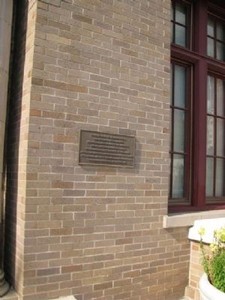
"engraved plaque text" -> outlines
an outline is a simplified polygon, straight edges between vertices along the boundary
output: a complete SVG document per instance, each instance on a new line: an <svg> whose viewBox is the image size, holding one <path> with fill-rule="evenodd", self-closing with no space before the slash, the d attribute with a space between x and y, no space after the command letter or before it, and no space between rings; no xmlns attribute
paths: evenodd
<svg viewBox="0 0 225 300"><path fill-rule="evenodd" d="M134 167L135 145L135 137L116 134L112 134L92 131L81 130L80 135L80 143L79 160L79 164L89 164L102 165L126 167Z"/></svg>

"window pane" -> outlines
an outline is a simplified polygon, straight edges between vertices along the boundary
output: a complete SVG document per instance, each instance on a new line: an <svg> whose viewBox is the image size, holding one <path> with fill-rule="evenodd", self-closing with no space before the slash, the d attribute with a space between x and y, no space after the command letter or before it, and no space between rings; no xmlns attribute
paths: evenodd
<svg viewBox="0 0 225 300"><path fill-rule="evenodd" d="M225 27L223 23L218 19L211 17L209 17L207 27L207 36L208 34L207 41L207 55L217 59L220 60L224 61L225 59L225 44L224 46L225 40Z"/></svg>
<svg viewBox="0 0 225 300"><path fill-rule="evenodd" d="M208 76L207 91L207 112L213 114L214 112L214 107L215 91L215 81L213 77L212 76Z"/></svg>
<svg viewBox="0 0 225 300"><path fill-rule="evenodd" d="M224 81L219 79L217 79L217 115L220 116L224 116Z"/></svg>
<svg viewBox="0 0 225 300"><path fill-rule="evenodd" d="M217 197L225 195L224 190L225 183L224 180L224 169L225 165L224 164L224 160L222 159L217 159L216 162L216 195Z"/></svg>
<svg viewBox="0 0 225 300"><path fill-rule="evenodd" d="M175 71L174 78L174 85L175 83L174 90L174 105L177 107L184 108L185 106L185 89L186 75L185 68L181 66L176 65L175 68L174 73Z"/></svg>
<svg viewBox="0 0 225 300"><path fill-rule="evenodd" d="M225 34L224 25L220 23L217 23L217 31L216 29L217 33L217 39L223 41L225 40Z"/></svg>
<svg viewBox="0 0 225 300"><path fill-rule="evenodd" d="M207 34L212 37L214 37L215 33L214 35L214 23L209 17L207 27Z"/></svg>
<svg viewBox="0 0 225 300"><path fill-rule="evenodd" d="M207 40L207 55L213 57L215 56L214 51L214 40L208 37Z"/></svg>
<svg viewBox="0 0 225 300"><path fill-rule="evenodd" d="M217 156L224 156L225 152L224 151L224 143L225 139L224 132L224 120L222 119L217 119Z"/></svg>
<svg viewBox="0 0 225 300"><path fill-rule="evenodd" d="M172 188L172 198L180 198L184 197L184 159L182 155L174 155L173 158L173 169Z"/></svg>
<svg viewBox="0 0 225 300"><path fill-rule="evenodd" d="M225 140L224 135L225 135L224 102L224 81L214 76L208 76L207 107L207 151L206 182L206 194L209 198L213 197L213 201L215 201L217 197L223 196L225 187L224 184L225 168L224 170L225 154Z"/></svg>
<svg viewBox="0 0 225 300"><path fill-rule="evenodd" d="M186 47L186 31L185 27L181 26L176 24L175 27L175 44L185 47Z"/></svg>
<svg viewBox="0 0 225 300"><path fill-rule="evenodd" d="M184 131L185 117L184 112L179 110L175 110L174 113L174 151L179 152L183 152L184 150Z"/></svg>
<svg viewBox="0 0 225 300"><path fill-rule="evenodd" d="M220 42L217 42L216 45L216 58L219 60L224 60L225 56L225 45Z"/></svg>
<svg viewBox="0 0 225 300"><path fill-rule="evenodd" d="M172 1L171 13L172 31L171 29L172 36L171 38L172 42L183 47L186 47L190 45L188 45L189 39L189 34L188 25L190 25L190 5L186 3L181 3L181 1L174 1L173 3Z"/></svg>
<svg viewBox="0 0 225 300"><path fill-rule="evenodd" d="M185 188L189 186L189 176L185 169L191 167L186 165L188 163L189 165L189 134L190 134L187 122L187 117L190 113L189 106L186 104L189 99L186 94L186 86L188 82L187 77L190 74L188 70L192 67L190 66L182 65L172 62L171 72L172 74L171 86L172 93L171 110L172 116L171 120L172 120L171 129L172 127L171 138L172 136L171 145L171 170L170 193L170 199L176 202L190 201L184 197L188 197L188 193Z"/></svg>
<svg viewBox="0 0 225 300"><path fill-rule="evenodd" d="M186 7L183 6L178 3L176 5L175 20L178 23L185 25L186 23Z"/></svg>
<svg viewBox="0 0 225 300"><path fill-rule="evenodd" d="M214 153L214 118L212 117L207 117L207 154L209 155L213 155Z"/></svg>
<svg viewBox="0 0 225 300"><path fill-rule="evenodd" d="M206 196L213 196L213 180L214 166L213 159L211 158L207 158L206 175Z"/></svg>

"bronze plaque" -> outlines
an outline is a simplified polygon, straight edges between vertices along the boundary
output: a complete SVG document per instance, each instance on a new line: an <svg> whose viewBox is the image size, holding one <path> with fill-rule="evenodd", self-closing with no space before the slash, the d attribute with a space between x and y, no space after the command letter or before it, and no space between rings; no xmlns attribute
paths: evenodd
<svg viewBox="0 0 225 300"><path fill-rule="evenodd" d="M116 134L112 134L92 131L81 130L80 135L80 143L79 160L79 164L94 165L103 165L119 167L134 167L135 145L135 137Z"/></svg>

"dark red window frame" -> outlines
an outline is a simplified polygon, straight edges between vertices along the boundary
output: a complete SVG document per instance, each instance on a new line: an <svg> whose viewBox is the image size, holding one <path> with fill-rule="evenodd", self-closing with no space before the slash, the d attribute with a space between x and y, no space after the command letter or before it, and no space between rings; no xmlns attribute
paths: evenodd
<svg viewBox="0 0 225 300"><path fill-rule="evenodd" d="M188 27L191 28L190 33L190 45L189 49L173 44L171 46L171 62L180 62L192 65L192 78L193 86L191 98L192 106L192 115L190 124L192 132L191 137L191 144L189 156L191 157L191 162L189 168L188 179L185 180L185 185L189 185L189 204L185 204L181 201L180 203L175 203L169 200L169 212L197 211L219 209L225 208L225 196L223 202L219 201L216 203L206 204L206 197L205 187L206 177L206 121L207 111L206 102L207 94L207 76L209 73L219 77L225 79L225 62L217 60L208 56L207 55L207 22L209 13L214 15L214 18L223 16L224 20L225 12L225 5L223 1L209 1L205 0L191 1L184 1L192 6L192 14L189 19L190 23ZM178 0L174 0L174 2L178 2Z"/></svg>

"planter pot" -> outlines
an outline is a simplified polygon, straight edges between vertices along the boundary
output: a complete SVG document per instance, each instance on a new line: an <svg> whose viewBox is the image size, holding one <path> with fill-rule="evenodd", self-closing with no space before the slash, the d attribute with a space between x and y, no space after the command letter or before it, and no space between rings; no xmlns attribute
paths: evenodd
<svg viewBox="0 0 225 300"><path fill-rule="evenodd" d="M210 282L209 282L206 274L203 274L203 275L200 280L199 284L200 296L200 300L225 300L225 293L224 293L220 291L210 284Z"/></svg>

